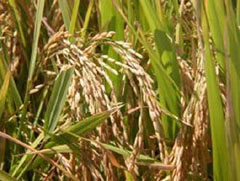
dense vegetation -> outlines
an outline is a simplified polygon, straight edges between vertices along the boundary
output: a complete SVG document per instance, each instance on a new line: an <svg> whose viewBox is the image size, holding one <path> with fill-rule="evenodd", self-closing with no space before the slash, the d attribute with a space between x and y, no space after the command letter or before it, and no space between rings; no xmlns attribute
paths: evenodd
<svg viewBox="0 0 240 181"><path fill-rule="evenodd" d="M6 181L11 180L149 180L203 180L240 181L240 103L240 0L85 0L0 0L0 180Z"/></svg>

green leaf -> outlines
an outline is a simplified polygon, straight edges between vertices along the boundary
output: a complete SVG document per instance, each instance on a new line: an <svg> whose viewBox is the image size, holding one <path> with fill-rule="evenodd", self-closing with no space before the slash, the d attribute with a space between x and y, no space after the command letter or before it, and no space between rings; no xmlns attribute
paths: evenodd
<svg viewBox="0 0 240 181"><path fill-rule="evenodd" d="M1 88L0 93L0 119L1 119L3 111L4 111L5 105L5 101L7 96L9 85L10 79L10 75L11 77L10 71L8 72L7 73L5 77L5 79ZM1 121L0 124L1 126Z"/></svg>
<svg viewBox="0 0 240 181"><path fill-rule="evenodd" d="M225 126L224 112L218 84L215 71L215 66L212 53L210 49L209 41L209 37L208 35L209 31L205 14L203 12L202 17L203 36L205 45L204 49L205 61L205 67L207 86L208 107L209 107L210 116L211 132L213 148L213 162L214 180L219 180L228 181L230 177L229 172L229 164L228 151L226 143Z"/></svg>
<svg viewBox="0 0 240 181"><path fill-rule="evenodd" d="M231 180L240 180L240 174L238 170L240 166L240 136L239 138L240 132L240 116L239 112L240 108L240 75L239 70L240 62L239 64L240 53L238 48L240 45L240 34L238 26L235 20L237 20L233 10L233 6L230 2L226 4L226 10L227 8L226 14L225 25L224 40L226 68L226 77L227 81L226 85L227 89L226 98L227 102L226 111L226 124L225 122L226 129L227 143L229 158Z"/></svg>
<svg viewBox="0 0 240 181"><path fill-rule="evenodd" d="M53 134L47 130L44 129L45 134L49 136L52 140L45 145L46 150L41 150L40 152L51 154L53 154L60 151L64 151L70 152L68 151L74 152L77 157L80 157L82 153L80 148L78 144L76 144L76 142L79 138L79 136L81 136L86 133L94 129L105 120L109 117L111 113L113 113L117 109L120 107L117 107L110 110L96 114L74 124L67 129L61 132L57 135ZM32 169L37 167L38 165L42 163L42 158L38 158L32 163L30 168ZM67 149L66 151L66 147L62 146L63 145L67 145ZM29 154L30 152L26 153Z"/></svg>
<svg viewBox="0 0 240 181"><path fill-rule="evenodd" d="M14 101L17 108L19 108L22 104L22 102L19 91L18 90L14 79L10 75L10 81L9 90L10 98ZM0 53L0 73L1 77L4 77L6 75L8 68L8 66L7 62L9 62L4 58L7 58L7 56L3 56L3 58ZM0 47L4 49L5 48L6 48L4 43L3 45L0 40ZM0 29L0 34L1 32L1 27ZM4 51L3 52L4 54Z"/></svg>
<svg viewBox="0 0 240 181"><path fill-rule="evenodd" d="M59 116L64 106L67 93L71 80L74 70L75 69L71 67L61 72L60 73L56 79L50 99L47 109L47 110L44 116L45 123L44 124L44 128L50 132L53 132L57 124Z"/></svg>
<svg viewBox="0 0 240 181"><path fill-rule="evenodd" d="M71 19L69 27L69 32L70 34L74 34L76 23L78 12L79 7L80 3L80 0L76 0L74 3L74 6L72 12Z"/></svg>
<svg viewBox="0 0 240 181"><path fill-rule="evenodd" d="M130 156L132 152L128 150L120 148L117 147L109 144L101 143L100 143L103 147L114 152L119 154L125 157L129 157ZM136 158L140 161L145 162L157 162L157 160L148 156L141 154Z"/></svg>
<svg viewBox="0 0 240 181"><path fill-rule="evenodd" d="M70 142L76 141L76 136L73 136L75 135L80 136L81 136L86 133L94 129L110 116L111 112L112 113L118 109L118 107L110 110L99 113L95 115L89 117L74 124L65 130L56 137L64 138L62 137L64 137ZM73 135L71 134L75 134Z"/></svg>
<svg viewBox="0 0 240 181"><path fill-rule="evenodd" d="M2 114L5 108L5 102L7 95L9 86L10 78L10 72L8 72L6 76L0 91L0 130L5 127L4 119L2 119ZM6 145L5 139L4 138L0 138L0 166L1 168L1 166L4 161Z"/></svg>
<svg viewBox="0 0 240 181"><path fill-rule="evenodd" d="M222 0L212 0L208 1L204 1L205 3L207 17L211 33L211 34L217 50L217 60L221 67L224 73L225 70L224 55L224 45L223 41L224 33L224 28L223 24L224 16L224 4Z"/></svg>
<svg viewBox="0 0 240 181"><path fill-rule="evenodd" d="M32 47L32 51L29 70L28 80L31 80L34 72L36 61L37 55L38 43L40 34L40 30L42 21L44 6L45 0L39 0L37 4L37 8L34 27L33 42Z"/></svg>
<svg viewBox="0 0 240 181"><path fill-rule="evenodd" d="M80 137L77 135L75 135L75 136L81 139L89 141L94 145L100 144L102 146L106 149L114 152L121 155L126 158L130 156L132 152L128 150L121 148L119 148L110 144L106 144L104 143L98 142L84 138ZM69 146L65 144L66 145L61 145L53 146L49 148L44 149L39 151L41 153L47 154L62 153L68 153L73 151ZM145 155L141 154L137 157L139 161L143 162L156 163L160 163L155 159ZM27 154L34 154L34 152L30 152Z"/></svg>
<svg viewBox="0 0 240 181"><path fill-rule="evenodd" d="M70 28L70 22L71 24L70 15L71 17L70 13L70 10L69 5L67 0L58 0L58 3L61 10L64 23L67 30L71 29Z"/></svg>
<svg viewBox="0 0 240 181"><path fill-rule="evenodd" d="M17 176L19 178L23 175L26 170L28 166L27 164L25 167L23 167L24 163L25 163L31 159L32 157L31 155L27 155L27 153L31 152L28 150L24 156L22 157L17 166L13 171L14 172L10 175L15 176ZM31 146L32 148L36 148L39 144L44 138L44 134L42 132L35 140L32 144ZM16 175L20 172L21 172L18 176Z"/></svg>
<svg viewBox="0 0 240 181"><path fill-rule="evenodd" d="M82 30L82 36L81 34L82 38L85 38L85 34L86 34L90 19L91 16L94 3L94 2L95 1L91 0L89 2L89 4L86 15L85 16L84 24Z"/></svg>
<svg viewBox="0 0 240 181"><path fill-rule="evenodd" d="M44 125L46 130L50 132L54 131L55 128L58 122L58 119L64 105L68 88L73 74L74 68L72 67L61 71L56 79L50 99L44 119L45 121ZM14 171L12 175L15 176L21 169L21 168L25 162L30 160L32 156L26 155L24 155L20 161L17 167ZM45 138L44 134L40 134L35 140L31 146L34 148ZM28 166L26 166L21 172L18 178L21 177L26 170ZM29 152L28 150L27 153Z"/></svg>
<svg viewBox="0 0 240 181"><path fill-rule="evenodd" d="M26 47L26 42L22 26L21 21L17 7L15 0L9 0L9 3L12 8L14 13L14 17L16 21L18 31L19 31L20 36L23 47Z"/></svg>

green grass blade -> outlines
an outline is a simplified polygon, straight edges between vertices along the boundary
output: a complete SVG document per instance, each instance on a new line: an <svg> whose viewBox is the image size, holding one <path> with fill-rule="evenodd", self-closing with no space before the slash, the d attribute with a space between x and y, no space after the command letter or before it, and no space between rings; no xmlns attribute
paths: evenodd
<svg viewBox="0 0 240 181"><path fill-rule="evenodd" d="M210 120L211 130L213 149L213 162L214 180L218 181L219 180L228 181L230 177L229 172L229 166L228 151L226 143L225 126L224 112L223 108L219 89L215 71L215 67L212 53L210 49L209 41L209 37L208 35L209 31L205 14L202 14L202 18L203 36L205 45L204 49L205 61L205 67L207 86L208 105L210 114Z"/></svg>
<svg viewBox="0 0 240 181"><path fill-rule="evenodd" d="M71 19L70 18L71 14L70 16L70 10L69 6L68 1L64 0L58 0L58 3L61 10L64 23L67 30L71 29L70 28Z"/></svg>
<svg viewBox="0 0 240 181"><path fill-rule="evenodd" d="M0 93L0 119L1 119L3 111L4 111L5 106L5 102L7 95L9 86L10 78L11 74L10 76L10 72L7 72L6 77L5 75L5 79L1 88ZM0 124L1 126L1 121Z"/></svg>
<svg viewBox="0 0 240 181"><path fill-rule="evenodd" d="M93 129L94 129L101 123L109 117L110 113L110 111L106 111L108 112L104 112L94 116L91 116L91 117L79 122L74 125L70 127L66 130L66 134L68 132L71 132L78 135L82 135L87 132Z"/></svg>
<svg viewBox="0 0 240 181"><path fill-rule="evenodd" d="M21 159L18 164L16 168L13 171L11 175L15 177L16 176L18 178L22 178L20 177L24 174L28 167L28 165L25 165L25 167L23 167L24 163L25 163L31 159L33 157L30 155L25 154ZM36 148L39 144L45 137L43 133L41 133L34 141L31 146L32 148ZM29 150L25 153L29 153L30 152Z"/></svg>
<svg viewBox="0 0 240 181"><path fill-rule="evenodd" d="M114 15L114 11L113 6L111 2L112 1L106 0L101 0L99 4L99 7L101 15L101 25L102 29L104 26L104 29L108 29L108 27L111 22Z"/></svg>
<svg viewBox="0 0 240 181"><path fill-rule="evenodd" d="M224 46L223 42L224 32L224 27L222 22L224 18L224 8L223 1L221 0L212 0L208 1L205 1L205 4L207 16L211 33L212 33L212 37L214 42L216 46L217 52L217 59L224 73L225 70L224 57Z"/></svg>
<svg viewBox="0 0 240 181"><path fill-rule="evenodd" d="M78 137L80 136L72 133L72 136L76 138L81 138L81 139L89 141L94 145L100 144L102 146L106 149L114 152L123 156L124 157L130 157L132 152L130 150L122 149L124 148L119 148L115 146L110 144L106 144L104 143L98 142L84 138ZM72 152L68 145L58 145L56 146L52 146L54 147L44 149L39 151L41 153L48 154L52 154L57 152L58 153L67 153ZM157 160L146 155L141 154L138 156L138 160L142 162L159 163L161 163L157 161ZM33 153L35 152L31 153L31 152L27 154L35 154Z"/></svg>
<svg viewBox="0 0 240 181"><path fill-rule="evenodd" d="M15 0L9 0L10 5L12 8L14 13L14 17L16 21L18 31L19 31L20 36L23 47L26 48L26 41L23 30L22 26L21 22L22 24L19 14Z"/></svg>
<svg viewBox="0 0 240 181"><path fill-rule="evenodd" d="M148 22L150 28L153 32L157 29L162 28L158 19L156 15L156 12L152 6L151 1L140 0L139 3L140 1L141 6L143 9L144 14Z"/></svg>
<svg viewBox="0 0 240 181"><path fill-rule="evenodd" d="M47 109L47 111L45 114L44 119L45 121L44 128L50 132L53 132L57 124L58 120L59 117L65 103L65 101L67 93L71 80L74 70L74 68L68 68L60 73L56 79L50 99Z"/></svg>
<svg viewBox="0 0 240 181"><path fill-rule="evenodd" d="M22 100L20 94L18 90L14 79L12 78L14 77L10 77L10 92L11 96L10 97L15 99L13 99L17 108L19 108L22 104ZM0 54L0 73L1 77L4 77L6 74L8 67L7 61L8 63L8 61L4 59L8 56L1 56ZM4 46L6 46L2 44L0 40L0 47L4 49ZM1 33L1 29L0 31Z"/></svg>
<svg viewBox="0 0 240 181"><path fill-rule="evenodd" d="M2 85L0 92L0 130L5 127L5 123L3 118L2 120L2 114L5 108L5 103L8 91L10 79L10 72L8 72L5 77L5 79ZM6 143L4 138L0 138L0 168L0 170L4 162L6 146Z"/></svg>
<svg viewBox="0 0 240 181"><path fill-rule="evenodd" d="M131 155L131 151L125 149L119 148L115 146L108 144L102 143L98 143L101 144L104 148L119 154L125 157L129 157ZM146 162L156 162L157 160L148 156L140 154L138 157L139 161Z"/></svg>
<svg viewBox="0 0 240 181"><path fill-rule="evenodd" d="M157 48L158 53L163 65L164 65L166 70L171 76L178 86L180 83L178 63L176 59L176 55L174 45L170 42L173 41L169 38L170 32L166 25L162 25L160 21L154 12L156 12L152 6L150 2L151 1L140 0L140 2L147 20L150 28L152 32L154 35L155 41ZM167 64L170 67L166 67Z"/></svg>
<svg viewBox="0 0 240 181"><path fill-rule="evenodd" d="M57 124L59 116L64 105L68 88L73 74L74 69L73 68L69 68L67 69L62 71L58 76L54 85L53 91L51 95L47 110L44 116L45 122L45 128L51 132L54 130ZM31 156L27 155L24 155L20 161L17 167L14 171L12 175L14 176L20 172L21 168L24 164L26 161L31 159ZM35 138L35 140L31 146L34 148L45 138L44 134L40 134L36 140ZM25 171L26 171L28 166L26 166L21 172L18 176L18 178L22 176Z"/></svg>
<svg viewBox="0 0 240 181"><path fill-rule="evenodd" d="M225 23L226 23L225 28L224 36L225 54L226 65L227 89L227 94L226 99L227 97L226 116L226 128L227 142L229 157L231 173L231 180L240 180L240 174L238 170L240 166L240 154L239 156L240 148L240 137L239 139L240 131L239 127L240 123L240 116L239 112L240 108L240 75L238 67L239 67L240 63L239 64L240 53L238 49L240 45L240 33L237 24L234 20L235 19L237 20L233 11L233 6L230 1L226 1L227 15Z"/></svg>
<svg viewBox="0 0 240 181"><path fill-rule="evenodd" d="M47 149L51 148L49 149L53 152L52 148L56 148L60 147L60 150L65 151L63 147L63 150L61 145L65 145L66 144L68 149L73 152L78 156L82 154L78 152L80 151L79 145L75 144L75 143L78 139L78 137L83 135L88 132L89 132L94 129L110 116L110 114L114 112L117 108L114 108L111 110L99 113L95 115L89 117L81 121L76 123L71 126L66 130L65 130L58 135L53 134L48 131L49 130L44 129L45 134L49 136L52 140L46 144L45 147ZM37 167L38 165L42 163L43 159L39 158L34 161L34 163L27 169L32 169ZM59 150L58 149L53 151L59 151ZM27 156L31 157L31 154ZM29 154L30 152L26 153Z"/></svg>
<svg viewBox="0 0 240 181"><path fill-rule="evenodd" d="M114 152L118 154L123 156L124 157L130 157L132 152L129 150L124 149L116 147L116 146L109 144L102 143L93 141L91 140L87 140L89 141L94 145L99 144L105 148L106 149ZM58 145L53 147L44 149L40 151L41 153L48 154L52 154L57 152L58 153L68 153L73 151L66 145ZM149 163L157 162L157 160L146 155L141 154L138 156L138 160L142 162L151 162ZM31 153L30 153L28 154L33 154ZM85 139L84 137L83 139Z"/></svg>
<svg viewBox="0 0 240 181"><path fill-rule="evenodd" d="M30 64L29 71L28 80L31 80L34 72L37 56L38 43L40 34L41 23L42 21L44 6L45 0L39 0L37 4L37 8L35 20L33 39L32 50Z"/></svg>
<svg viewBox="0 0 240 181"><path fill-rule="evenodd" d="M88 9L86 14L82 30L82 35L81 35L84 40L86 34L90 19L94 3L94 1L92 0L90 0L89 3Z"/></svg>
<svg viewBox="0 0 240 181"><path fill-rule="evenodd" d="M116 111L119 107L116 107L111 110L105 111L89 117L71 126L61 133L60 133L58 137L65 137L71 142L76 141L76 137L71 135L73 134L79 136L81 136L90 131L94 129L110 116L110 114Z"/></svg>
<svg viewBox="0 0 240 181"><path fill-rule="evenodd" d="M76 25L76 24L78 13L80 2L80 0L76 0L74 3L74 6L72 12L71 19L69 27L69 32L70 34L74 34L75 29Z"/></svg>

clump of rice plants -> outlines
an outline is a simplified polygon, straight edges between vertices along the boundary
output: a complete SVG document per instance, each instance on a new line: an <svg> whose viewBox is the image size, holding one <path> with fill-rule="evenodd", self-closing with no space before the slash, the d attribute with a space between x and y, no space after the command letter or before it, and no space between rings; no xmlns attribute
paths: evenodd
<svg viewBox="0 0 240 181"><path fill-rule="evenodd" d="M128 0L65 0L1 0L0 5L0 180L163 180L181 181L186 180L240 180L238 169L240 165L239 114L240 101L239 74L238 70L240 54L237 48L240 47L240 1L212 0L206 1L194 0L190 1Z"/></svg>

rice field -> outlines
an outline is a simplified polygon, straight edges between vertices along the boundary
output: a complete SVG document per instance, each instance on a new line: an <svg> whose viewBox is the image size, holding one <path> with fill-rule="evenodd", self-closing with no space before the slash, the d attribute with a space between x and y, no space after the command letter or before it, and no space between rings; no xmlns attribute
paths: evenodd
<svg viewBox="0 0 240 181"><path fill-rule="evenodd" d="M240 181L240 98L240 15L240 0L80 0L0 0L0 181L56 181L84 180L116 181L120 180L133 181L141 180L176 181Z"/></svg>

